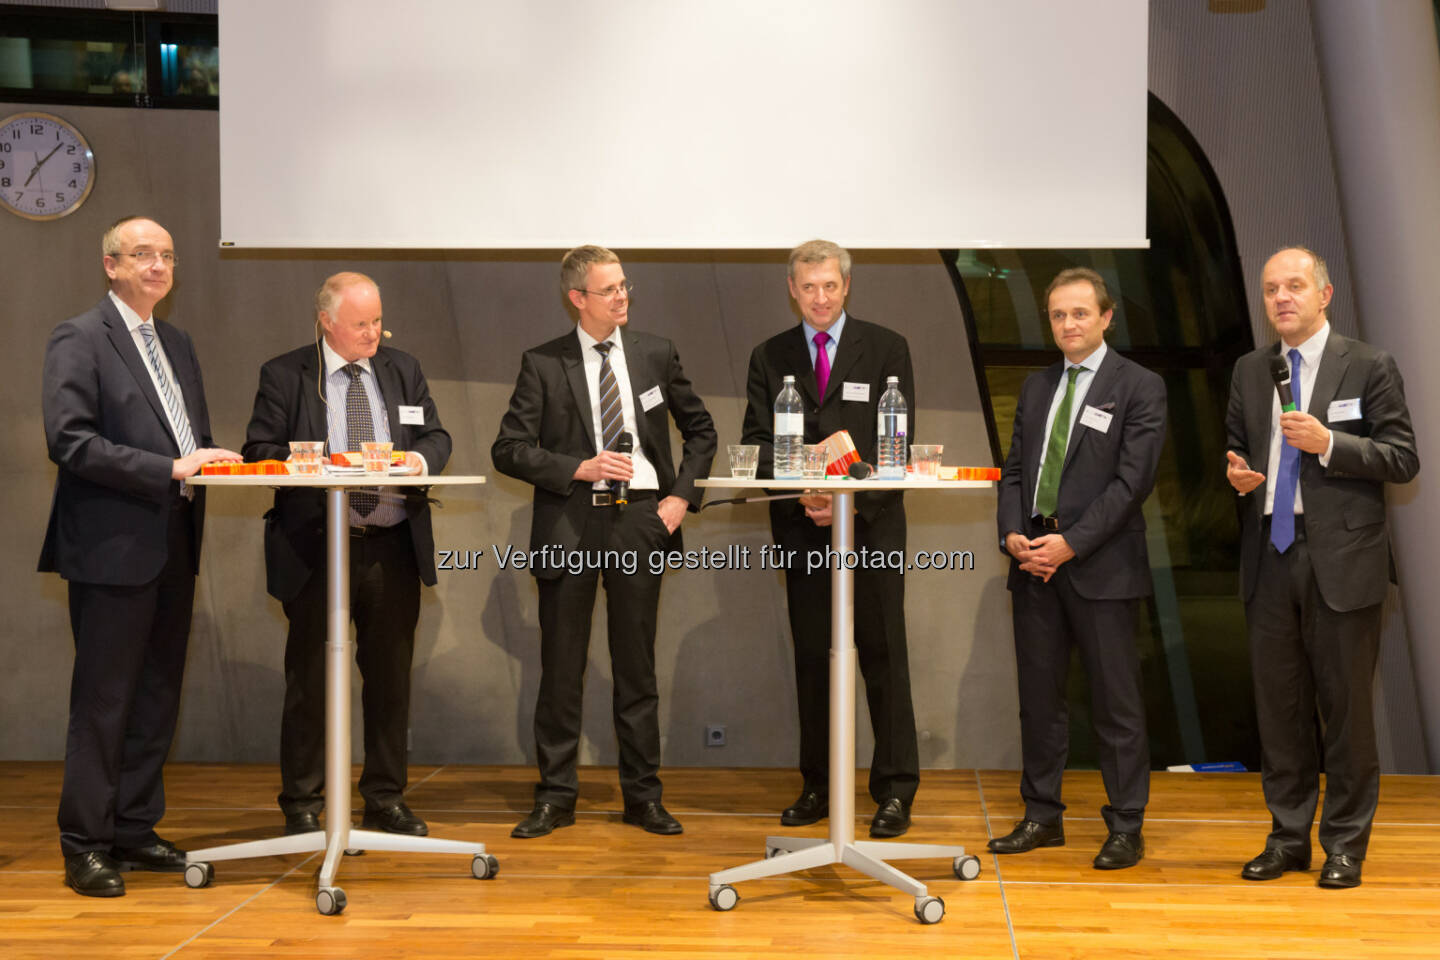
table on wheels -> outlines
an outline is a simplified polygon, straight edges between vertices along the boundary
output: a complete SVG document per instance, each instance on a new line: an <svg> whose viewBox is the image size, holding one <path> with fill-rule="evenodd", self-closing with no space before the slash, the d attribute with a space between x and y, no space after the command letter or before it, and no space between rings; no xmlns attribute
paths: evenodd
<svg viewBox="0 0 1440 960"><path fill-rule="evenodd" d="M327 586L325 801L325 830L190 851L184 881L191 887L204 887L213 879L213 861L325 851L316 897L316 908L324 915L336 915L345 908L345 893L335 882L341 859L347 850L364 850L471 855L471 874L478 879L494 878L499 863L482 844L352 829L350 806L350 724L352 642L350 638L349 487L429 487L447 485L477 485L486 482L483 476L384 476L326 474L321 476L276 475L196 476L186 481L201 487L312 487L326 490Z"/></svg>
<svg viewBox="0 0 1440 960"><path fill-rule="evenodd" d="M956 877L971 881L981 872L979 859L965 853L963 846L856 840L854 819L856 654L854 643L853 571L842 560L832 567L829 747L829 835L828 839L767 836L764 859L710 874L709 899L715 910L732 910L739 898L732 883L841 863L913 896L915 916L923 923L936 923L944 917L943 899L929 895L925 885L885 862L898 859L951 858ZM833 495L832 550L841 558L854 554L854 493L871 491L968 490L993 488L991 481L891 480L832 478L821 480L741 479L714 477L696 482L700 487L763 491L814 491Z"/></svg>

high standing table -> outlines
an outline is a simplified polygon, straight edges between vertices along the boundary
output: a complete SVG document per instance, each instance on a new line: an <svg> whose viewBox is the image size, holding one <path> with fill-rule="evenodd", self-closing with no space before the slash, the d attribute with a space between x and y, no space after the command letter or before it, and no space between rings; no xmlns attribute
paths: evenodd
<svg viewBox="0 0 1440 960"><path fill-rule="evenodd" d="M352 829L350 809L350 735L351 669L348 487L474 485L485 483L484 476L384 476L326 474L319 476L278 475L272 476L194 476L186 483L216 487L310 487L326 489L327 539L327 588L325 802L325 830L191 851L184 882L192 888L205 887L213 878L212 861L325 851L316 898L317 909L323 915L338 915L346 906L345 892L334 883L342 857L348 849L472 855L471 874L478 879L494 878L499 866L496 858L486 852L483 844Z"/></svg>
<svg viewBox="0 0 1440 960"><path fill-rule="evenodd" d="M767 836L766 858L709 875L709 901L717 911L732 910L740 898L732 883L841 863L915 897L914 915L924 924L938 923L946 910L942 898L929 896L925 885L888 864L887 860L949 857L957 879L972 880L980 874L980 861L961 846L856 840L854 823L856 650L854 646L853 573L842 561L832 568L829 778L829 839ZM822 480L739 479L715 477L696 482L701 487L752 490L814 491L833 494L832 549L842 558L854 552L854 493L865 491L964 490L994 487L991 481L826 479Z"/></svg>

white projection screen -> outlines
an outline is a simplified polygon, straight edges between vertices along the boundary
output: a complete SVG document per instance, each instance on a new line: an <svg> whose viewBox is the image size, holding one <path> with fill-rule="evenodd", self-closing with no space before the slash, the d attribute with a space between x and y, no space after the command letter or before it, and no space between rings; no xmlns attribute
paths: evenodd
<svg viewBox="0 0 1440 960"><path fill-rule="evenodd" d="M1147 0L608 0L220 0L219 19L224 73L220 117L222 246L332 248L566 248L585 241L625 248L780 249L818 235L858 248L1145 247Z"/></svg>

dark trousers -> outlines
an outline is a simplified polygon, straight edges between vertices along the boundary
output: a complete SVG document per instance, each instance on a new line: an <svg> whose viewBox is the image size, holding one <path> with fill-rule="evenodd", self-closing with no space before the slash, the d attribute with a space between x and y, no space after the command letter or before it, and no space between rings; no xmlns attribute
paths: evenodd
<svg viewBox="0 0 1440 960"><path fill-rule="evenodd" d="M150 844L166 807L162 771L176 726L194 595L193 524L190 502L182 499L173 503L169 519L166 562L156 579L138 587L69 583L69 609L76 650L72 678L63 783L58 818L62 851L66 856L118 846L132 848Z"/></svg>
<svg viewBox="0 0 1440 960"><path fill-rule="evenodd" d="M1308 856L1310 831L1318 801L1320 762L1316 732L1317 711L1322 726L1326 788L1318 835L1324 851L1364 859L1378 799L1379 765L1373 718L1372 685L1377 662L1381 614L1380 604L1343 613L1326 606L1314 578L1306 540L1300 539L1282 555L1267 543L1261 558L1257 588L1246 609L1262 757L1262 789L1272 817L1272 830L1266 845Z"/></svg>
<svg viewBox="0 0 1440 960"><path fill-rule="evenodd" d="M603 581L607 599L607 627L613 686L613 719L618 745L619 782L626 805L661 800L662 786L658 773L661 758L654 650L661 577L647 569L650 552L664 547L670 535L656 512L656 497L633 495L629 508L591 507L578 548L594 555L602 551L635 551L635 572L629 575L622 569L595 570L594 558L580 572L538 578L542 670L534 720L539 781L534 800L573 810L578 792L577 758L581 730L583 686L597 582Z"/></svg>
<svg viewBox="0 0 1440 960"><path fill-rule="evenodd" d="M1150 761L1138 654L1134 641L1134 600L1092 600L1077 595L1064 564L1047 583L1030 575L1011 593L1020 705L1023 767L1021 791L1026 818L1045 824L1059 823L1065 806L1061 799L1062 780L1068 754L1069 734L1067 683L1072 647L1077 647L1089 681L1093 727L1099 746L1099 763L1109 803L1101 809L1109 831L1139 833L1148 799Z"/></svg>
<svg viewBox="0 0 1440 960"><path fill-rule="evenodd" d="M362 708L364 724L364 765L358 787L368 810L380 808L400 800L407 782L409 702L414 636L420 605L420 582L408 522L350 539L350 613L356 629L356 658L362 679ZM281 731L281 765L282 789L277 801L287 815L303 812L319 813L324 807L325 679L327 616L327 571L316 569L300 593L284 606L289 625L285 655L286 688Z"/></svg>
<svg viewBox="0 0 1440 960"><path fill-rule="evenodd" d="M869 777L869 792L876 804L895 797L910 805L918 789L919 765L904 616L904 575L898 570L854 570L854 638L874 735L874 748ZM829 744L831 617L831 572L825 569L806 574L803 555L797 555L798 569L788 569L785 575L788 610L794 651L800 738L800 767L805 789L829 795ZM829 528L816 528L820 533L812 537L820 550L829 544ZM861 542L860 521L857 517L857 542Z"/></svg>

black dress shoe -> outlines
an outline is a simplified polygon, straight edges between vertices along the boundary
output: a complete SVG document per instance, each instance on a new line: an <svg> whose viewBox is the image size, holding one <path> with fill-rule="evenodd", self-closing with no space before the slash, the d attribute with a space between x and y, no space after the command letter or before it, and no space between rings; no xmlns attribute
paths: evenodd
<svg viewBox="0 0 1440 960"><path fill-rule="evenodd" d="M293 812L286 815L285 835L295 835L318 831L322 830L317 813L308 811Z"/></svg>
<svg viewBox="0 0 1440 960"><path fill-rule="evenodd" d="M1250 861L1242 868L1241 875L1244 879L1256 881L1265 881L1277 879L1289 871L1305 871L1309 869L1310 861L1308 854L1288 853L1275 847L1267 847L1262 853Z"/></svg>
<svg viewBox="0 0 1440 960"><path fill-rule="evenodd" d="M94 897L116 897L125 895L124 883L116 864L108 854L102 851L91 851L65 857L65 883L79 894Z"/></svg>
<svg viewBox="0 0 1440 960"><path fill-rule="evenodd" d="M660 835L677 835L683 832L683 827L664 807L659 801L647 801L637 804L627 804L622 819L625 823L639 826L648 832Z"/></svg>
<svg viewBox="0 0 1440 960"><path fill-rule="evenodd" d="M123 871L142 870L157 872L184 873L187 863L186 854L175 847L173 843L157 837L153 843L141 847L131 848L114 847L110 854L118 869Z"/></svg>
<svg viewBox="0 0 1440 960"><path fill-rule="evenodd" d="M892 838L901 836L906 833L910 825L910 806L897 798L890 798L879 805L872 819L869 832L872 838Z"/></svg>
<svg viewBox="0 0 1440 960"><path fill-rule="evenodd" d="M1107 870L1122 869L1135 866L1144 856L1144 845L1143 838L1139 832L1129 833L1112 831L1092 863L1096 869Z"/></svg>
<svg viewBox="0 0 1440 960"><path fill-rule="evenodd" d="M403 801L397 801L387 806L377 809L367 809L362 818L361 828L413 836L426 836L429 828L424 821L413 813Z"/></svg>
<svg viewBox="0 0 1440 960"><path fill-rule="evenodd" d="M795 803L783 811L780 818L781 824L785 826L800 826L812 824L828 817L828 799L823 797L816 791L805 789Z"/></svg>
<svg viewBox="0 0 1440 960"><path fill-rule="evenodd" d="M1007 835L991 839L987 845L989 851L999 854L1011 854L1028 852L1038 847L1052 847L1063 846L1065 842L1063 823L1045 824L1024 818L1017 823L1015 829Z"/></svg>
<svg viewBox="0 0 1440 960"><path fill-rule="evenodd" d="M1351 888L1361 885L1361 873L1363 861L1344 854L1330 854L1327 858L1320 874L1318 885L1325 888Z"/></svg>
<svg viewBox="0 0 1440 960"><path fill-rule="evenodd" d="M514 838L528 839L544 836L561 827L572 825L575 821L573 809L563 808L548 802L540 802L535 804L530 815L515 827L510 834Z"/></svg>

